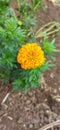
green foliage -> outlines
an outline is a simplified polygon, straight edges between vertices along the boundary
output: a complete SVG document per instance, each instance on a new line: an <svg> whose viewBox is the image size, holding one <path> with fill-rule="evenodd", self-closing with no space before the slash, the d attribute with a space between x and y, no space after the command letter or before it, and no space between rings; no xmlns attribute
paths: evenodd
<svg viewBox="0 0 60 130"><path fill-rule="evenodd" d="M19 69L15 70L15 74L12 76L16 76L14 75L17 74L16 77L13 77L16 79L12 82L14 90L19 90L19 89L24 91L25 93L31 88L39 87L41 84L41 79L40 79L43 72L47 70L51 70L49 69L55 65L53 64L48 63L50 62L44 62L46 63L42 66L38 68L34 69L26 70L21 69L17 70ZM17 71L19 71L19 75L18 72ZM16 78L17 76L17 80ZM19 77L20 77L20 78L19 79Z"/></svg>
<svg viewBox="0 0 60 130"><path fill-rule="evenodd" d="M56 48L55 43L55 39L54 39L51 41L49 41L46 35L44 35L43 46L44 51L46 56L47 57L52 58L50 59L55 60L55 55L54 57L53 52L57 52L58 50Z"/></svg>
<svg viewBox="0 0 60 130"><path fill-rule="evenodd" d="M34 3L30 4L26 1L27 0L21 1L20 5L21 5L19 10L20 12L20 17L18 18L15 14L14 10L11 7L10 9L8 5L10 1L11 0L6 0L8 1L0 1L0 20L0 76L4 81L4 83L8 83L10 82L13 86L14 90L22 90L26 92L31 88L39 87L41 83L41 74L45 71L50 69L53 65L49 63L50 62L46 60L46 61L44 65L38 68L34 69L26 70L22 69L20 65L17 62L17 55L20 48L23 44L26 44L26 42L35 42L37 41L34 36L34 32L36 27L36 20L35 11L40 7L41 1L37 0L33 0L33 2ZM44 35L43 45L42 47L40 43L39 42L40 46L44 49L46 59L49 57L53 59L52 57L53 57L52 53L57 51L54 43L54 39L51 43Z"/></svg>
<svg viewBox="0 0 60 130"><path fill-rule="evenodd" d="M40 71L39 73L38 69L34 69L30 70L24 70L20 71L20 80L19 78L14 81L13 84L15 90L17 90L21 89L25 91L26 92L31 88L33 88L40 85ZM38 73L37 74L37 72L38 72ZM17 88L17 86L18 86L18 87Z"/></svg>
<svg viewBox="0 0 60 130"><path fill-rule="evenodd" d="M0 75L4 80L5 78L5 82L6 82L10 80L11 80L11 74L16 67L17 67L16 63L16 59L17 53L21 45L24 44L27 38L25 30L21 29L19 25L18 27L18 20L14 17L9 17L11 18L7 18L6 21L4 21L0 27Z"/></svg>
<svg viewBox="0 0 60 130"><path fill-rule="evenodd" d="M35 10L39 8L40 7L44 7L44 5L42 1L43 0L31 0L33 1L34 9Z"/></svg>
<svg viewBox="0 0 60 130"><path fill-rule="evenodd" d="M33 1L22 0L24 1L20 0L20 2L19 4L19 0L17 0L18 4L18 9L20 12L20 17L19 18L22 22L22 28L24 28L25 29L27 33L30 37L31 39L31 35L33 37L35 30L37 26L36 13L36 12L38 8L43 6L43 4L41 0L31 0Z"/></svg>

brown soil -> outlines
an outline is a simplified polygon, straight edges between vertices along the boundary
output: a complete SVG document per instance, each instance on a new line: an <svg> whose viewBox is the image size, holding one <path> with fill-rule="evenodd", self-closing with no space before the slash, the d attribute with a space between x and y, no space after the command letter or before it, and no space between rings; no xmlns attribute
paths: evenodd
<svg viewBox="0 0 60 130"><path fill-rule="evenodd" d="M56 54L56 66L52 68L52 70L48 72L45 73L44 76L46 84L44 87L31 90L25 95L21 92L14 92L11 90L10 89L10 85L6 86L2 85L0 87L0 130L38 130L47 124L48 124L55 121L60 120L60 56L59 52L57 53ZM47 2L47 0L46 1L47 9L40 9L38 12L39 22L38 20L39 28L42 24L42 26L47 23L51 21L56 21L60 22L60 8L58 6L54 6L51 2ZM59 36L55 36L57 49L60 49L60 38ZM2 102L4 98L9 91L10 94L7 99L5 103L6 104L2 104ZM57 125L57 127L52 127L48 130L60 130L60 126ZM44 130L46 129L41 129Z"/></svg>

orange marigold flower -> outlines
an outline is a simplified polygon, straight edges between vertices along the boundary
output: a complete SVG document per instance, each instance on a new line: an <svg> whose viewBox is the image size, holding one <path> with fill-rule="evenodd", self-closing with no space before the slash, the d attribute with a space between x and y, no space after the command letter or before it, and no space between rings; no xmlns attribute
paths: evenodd
<svg viewBox="0 0 60 130"><path fill-rule="evenodd" d="M44 52L39 45L36 44L38 43L34 43L30 44L32 43L28 43L24 45L23 44L19 51L17 57L17 61L21 66L23 69L30 69L39 67L43 65L45 61Z"/></svg>

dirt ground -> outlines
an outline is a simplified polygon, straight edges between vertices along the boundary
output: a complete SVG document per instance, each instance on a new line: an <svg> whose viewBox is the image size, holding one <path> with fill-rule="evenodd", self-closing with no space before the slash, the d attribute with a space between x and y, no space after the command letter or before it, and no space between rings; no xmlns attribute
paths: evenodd
<svg viewBox="0 0 60 130"><path fill-rule="evenodd" d="M11 90L11 86L9 85L5 86L1 84L0 85L0 130L60 130L60 124L54 127L52 125L50 129L45 129L48 127L45 125L52 123L54 124L54 122L59 121L60 121L60 52L58 52L54 55L56 55L56 62L55 60L56 65L57 66L53 67L51 71L49 71L45 72L44 76L45 82L45 87L43 84L43 87L31 90L25 95L21 92L15 92ZM56 21L60 22L60 7L54 5L46 0L46 9L40 9L38 10L38 14L39 22L38 20L39 28L42 24L42 26L47 23L51 21ZM60 51L60 35L56 35L55 37L56 41L56 46ZM4 98L7 94L8 93L9 95L5 103L2 102L4 102ZM42 127L45 126L45 128Z"/></svg>

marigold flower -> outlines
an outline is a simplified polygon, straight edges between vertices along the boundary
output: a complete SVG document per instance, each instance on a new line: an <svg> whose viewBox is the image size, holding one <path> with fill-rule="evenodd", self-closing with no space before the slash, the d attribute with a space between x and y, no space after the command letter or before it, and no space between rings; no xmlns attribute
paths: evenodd
<svg viewBox="0 0 60 130"><path fill-rule="evenodd" d="M39 67L43 65L45 61L44 52L39 45L36 44L38 43L28 43L24 45L23 44L19 51L17 57L17 61L21 66L22 68L28 70L26 69L31 69Z"/></svg>

